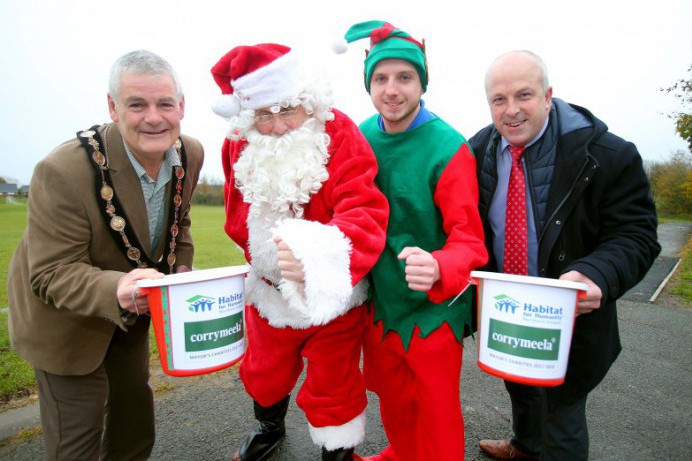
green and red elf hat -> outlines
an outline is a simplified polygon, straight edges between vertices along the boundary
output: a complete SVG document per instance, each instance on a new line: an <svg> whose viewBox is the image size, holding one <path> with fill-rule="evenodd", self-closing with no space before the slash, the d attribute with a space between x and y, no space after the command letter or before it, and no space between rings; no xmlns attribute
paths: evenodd
<svg viewBox="0 0 692 461"><path fill-rule="evenodd" d="M421 81L423 91L427 91L428 75L424 40L420 42L414 39L407 33L384 21L373 20L355 24L346 32L344 39L333 45L333 49L337 54L346 52L348 44L363 38L370 38L370 50L366 51L365 66L365 88L370 93L370 81L374 70L378 62L387 59L400 59L410 62L416 69Z"/></svg>

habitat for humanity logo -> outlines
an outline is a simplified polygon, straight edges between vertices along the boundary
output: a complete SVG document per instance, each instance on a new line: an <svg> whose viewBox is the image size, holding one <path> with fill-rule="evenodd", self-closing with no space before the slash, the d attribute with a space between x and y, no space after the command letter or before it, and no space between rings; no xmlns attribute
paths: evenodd
<svg viewBox="0 0 692 461"><path fill-rule="evenodd" d="M212 298L207 296L201 295L197 295L185 301L190 304L188 308L189 311L197 313L198 312L212 311L212 307L216 301Z"/></svg>
<svg viewBox="0 0 692 461"><path fill-rule="evenodd" d="M495 309L509 313L514 314L516 310L520 305L518 301L504 294L499 295L494 297L496 301L495 305Z"/></svg>

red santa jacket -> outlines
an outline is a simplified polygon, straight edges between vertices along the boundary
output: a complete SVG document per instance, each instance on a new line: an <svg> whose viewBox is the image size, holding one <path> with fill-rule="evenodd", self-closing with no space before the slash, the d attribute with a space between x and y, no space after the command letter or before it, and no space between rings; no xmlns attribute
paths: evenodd
<svg viewBox="0 0 692 461"><path fill-rule="evenodd" d="M325 124L325 132L330 136L329 159L327 166L328 178L305 206L302 219L287 217L283 220L273 217L249 215L250 204L243 201L242 195L235 185L233 166L242 154L247 141L225 141L222 150L222 161L225 177L224 189L226 217L225 230L231 239L243 249L246 258L253 268L246 282L246 302L255 306L273 326L301 328L324 324L365 301L368 295L365 276L377 260L384 246L389 209L386 199L376 186L374 180L377 173L377 162L369 145L355 124L345 114L333 109L335 119ZM279 279L274 245L270 235L280 235L303 265L306 279L303 292L294 282Z"/></svg>

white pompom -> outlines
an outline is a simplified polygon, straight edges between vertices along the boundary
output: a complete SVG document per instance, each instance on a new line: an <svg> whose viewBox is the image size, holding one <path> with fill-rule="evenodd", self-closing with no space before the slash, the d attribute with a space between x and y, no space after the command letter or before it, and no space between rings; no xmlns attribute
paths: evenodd
<svg viewBox="0 0 692 461"><path fill-rule="evenodd" d="M343 38L341 38L332 43L332 49L335 53L340 54L342 54L346 52L348 48L348 42Z"/></svg>
<svg viewBox="0 0 692 461"><path fill-rule="evenodd" d="M232 117L236 115L240 112L240 101L235 95L231 94L227 94L219 97L213 102L212 107L213 112L218 115L228 120Z"/></svg>

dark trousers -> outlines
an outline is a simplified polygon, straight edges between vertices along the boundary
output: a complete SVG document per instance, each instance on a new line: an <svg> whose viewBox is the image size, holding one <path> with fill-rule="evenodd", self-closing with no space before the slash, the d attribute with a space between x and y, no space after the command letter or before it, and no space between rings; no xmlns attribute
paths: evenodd
<svg viewBox="0 0 692 461"><path fill-rule="evenodd" d="M509 393L512 404L513 425L514 437L511 442L521 450L529 454L540 455L540 460L555 461L579 461L588 459L589 447L589 441L586 417L586 396L575 402L567 405L563 404L556 399L549 399L550 388L530 386L505 381L505 386Z"/></svg>
<svg viewBox="0 0 692 461"><path fill-rule="evenodd" d="M150 454L155 440L153 394L149 384L149 346L148 339L149 317L143 316L126 332L116 328L104 360L98 368L88 375L78 376L57 375L35 368L39 391L40 414L46 449L46 460L146 460Z"/></svg>

